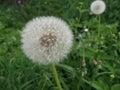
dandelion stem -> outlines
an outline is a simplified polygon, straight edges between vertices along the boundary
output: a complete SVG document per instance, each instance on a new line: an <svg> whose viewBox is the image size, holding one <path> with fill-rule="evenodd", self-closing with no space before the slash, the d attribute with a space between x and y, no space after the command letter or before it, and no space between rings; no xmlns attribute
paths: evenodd
<svg viewBox="0 0 120 90"><path fill-rule="evenodd" d="M62 90L62 85L61 87L60 80L58 78L58 74L54 64L51 64L51 67L55 80L58 87L58 90Z"/></svg>
<svg viewBox="0 0 120 90"><path fill-rule="evenodd" d="M100 34L100 21L101 23L100 15L98 15L98 40L99 42Z"/></svg>
<svg viewBox="0 0 120 90"><path fill-rule="evenodd" d="M99 52L99 48L100 36L100 21L101 23L100 15L98 15L98 38L97 43L98 43L97 48L97 50L98 48L97 53ZM97 56L97 58L98 58L98 57Z"/></svg>

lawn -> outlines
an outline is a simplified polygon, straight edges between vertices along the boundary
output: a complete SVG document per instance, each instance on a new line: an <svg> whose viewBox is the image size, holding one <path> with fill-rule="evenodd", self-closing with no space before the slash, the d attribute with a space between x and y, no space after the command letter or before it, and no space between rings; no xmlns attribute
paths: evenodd
<svg viewBox="0 0 120 90"><path fill-rule="evenodd" d="M74 42L71 51L68 56L64 61L57 64L55 64L58 74L63 90L119 90L120 86L120 17L119 15L120 11L119 0L104 0L106 7L105 12L100 15L94 15L90 10L90 6L93 0L28 0L28 2L21 4L16 3L12 4L8 3L7 0L3 1L0 0L0 90L58 90L56 83L49 64L48 65L38 64L33 62L28 58L26 57L21 48L22 43L21 42L21 33L26 23L33 18L43 16L53 16L58 17L62 19L67 22L71 29L74 35ZM97 32L100 28L99 33ZM100 17L100 22L98 21Z"/></svg>

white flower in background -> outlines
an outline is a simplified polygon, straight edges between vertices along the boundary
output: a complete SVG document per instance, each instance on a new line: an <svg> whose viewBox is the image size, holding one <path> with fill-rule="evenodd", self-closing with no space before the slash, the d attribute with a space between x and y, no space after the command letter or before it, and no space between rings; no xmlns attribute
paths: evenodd
<svg viewBox="0 0 120 90"><path fill-rule="evenodd" d="M92 13L96 14L100 14L104 12L106 7L105 3L103 3L105 2L101 0L97 0L93 2L92 3L90 7L90 8L92 12Z"/></svg>
<svg viewBox="0 0 120 90"><path fill-rule="evenodd" d="M67 55L69 53L72 46L73 40L73 35L71 30L67 24L67 23L60 19L55 17L50 16L52 17L46 16L48 17L39 17L34 19L26 24L25 28L23 30L22 34L22 38L21 43L22 41L22 47L23 51L26 55L29 58L33 60L33 62L36 62L42 64L56 63L63 60Z"/></svg>
<svg viewBox="0 0 120 90"><path fill-rule="evenodd" d="M84 31L87 32L88 32L88 28L85 28Z"/></svg>

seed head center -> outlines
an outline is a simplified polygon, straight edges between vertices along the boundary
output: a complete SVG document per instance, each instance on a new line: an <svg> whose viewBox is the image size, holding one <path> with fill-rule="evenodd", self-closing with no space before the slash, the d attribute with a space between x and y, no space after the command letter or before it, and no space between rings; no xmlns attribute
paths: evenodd
<svg viewBox="0 0 120 90"><path fill-rule="evenodd" d="M97 5L95 6L96 10L99 10L101 8L99 7L101 6Z"/></svg>
<svg viewBox="0 0 120 90"><path fill-rule="evenodd" d="M40 38L40 44L45 47L51 47L55 45L56 41L56 37L53 32L49 32L45 34Z"/></svg>

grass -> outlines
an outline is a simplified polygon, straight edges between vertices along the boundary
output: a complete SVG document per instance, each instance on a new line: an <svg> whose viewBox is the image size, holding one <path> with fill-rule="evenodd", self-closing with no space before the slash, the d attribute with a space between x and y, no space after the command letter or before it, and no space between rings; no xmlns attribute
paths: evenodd
<svg viewBox="0 0 120 90"><path fill-rule="evenodd" d="M82 1L76 0L64 0L60 1L56 0L31 0L25 5L18 5L0 4L0 90L57 90L56 84L53 77L50 67L45 65L39 65L34 63L25 56L21 49L21 31L25 24L27 22L31 19L37 16L41 16L45 15L46 16L50 15L60 17L64 19L70 26L73 30L75 36L74 45L71 52L66 59L62 62L56 65L61 82L64 90L119 90L120 84L119 86L120 80L120 71L119 73L120 65L120 60L119 56L120 52L120 29L118 21L120 20L118 13L119 6L117 6L119 2L111 0L105 0L108 6L106 11L101 18L101 33L104 39L99 39L103 42L98 45L100 46L99 51L99 58L103 63L99 65L93 65L93 60L96 59L96 44L93 39L97 37L96 32L97 28L96 26L97 20L95 15L89 15L89 4L93 1L81 0ZM78 38L78 36L81 32L84 37L82 43L84 43L84 48L78 48L81 38ZM89 35L84 32L84 24L90 29L91 36L85 36ZM83 60L83 50L85 50L86 67L82 66ZM90 48L86 45L92 40L93 46L94 47ZM116 8L115 13L110 12L111 8Z"/></svg>

